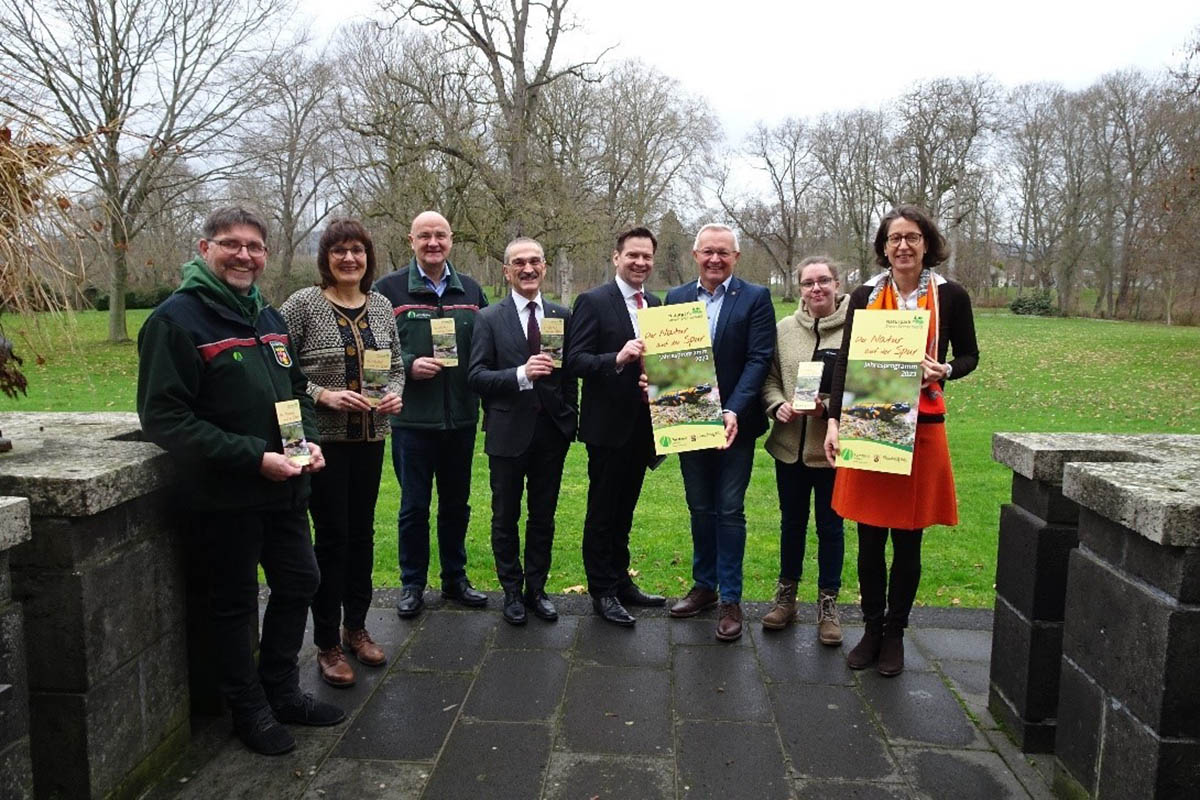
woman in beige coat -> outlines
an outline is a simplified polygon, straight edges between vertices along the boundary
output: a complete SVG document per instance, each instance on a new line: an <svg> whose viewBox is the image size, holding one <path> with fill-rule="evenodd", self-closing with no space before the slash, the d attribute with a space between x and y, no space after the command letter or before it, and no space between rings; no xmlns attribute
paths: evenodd
<svg viewBox="0 0 1200 800"><path fill-rule="evenodd" d="M763 388L764 408L774 423L765 445L775 461L781 516L780 571L773 607L761 620L765 629L783 629L795 619L797 586L802 574L811 497L815 497L814 507L818 540L818 635L822 644L839 645L843 639L836 603L840 586L844 551L843 520L830 507L835 475L823 452L827 416L823 399L827 396L848 307L848 296L840 294L836 268L829 257L815 256L804 259L796 270L802 298L796 313L778 322L775 358ZM793 408L800 362L824 363L819 394L811 411Z"/></svg>

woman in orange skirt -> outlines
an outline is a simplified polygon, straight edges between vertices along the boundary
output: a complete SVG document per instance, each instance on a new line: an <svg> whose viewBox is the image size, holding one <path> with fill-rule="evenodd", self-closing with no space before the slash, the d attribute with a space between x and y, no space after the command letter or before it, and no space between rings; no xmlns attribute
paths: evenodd
<svg viewBox="0 0 1200 800"><path fill-rule="evenodd" d="M878 264L886 270L852 292L842 345L834 373L825 448L826 457L832 465L838 451L839 419L855 311L859 309L925 309L932 317L924 360L911 474L900 475L844 468L837 469L832 505L837 514L858 523L858 568L865 633L846 659L852 669L863 669L874 664L881 675L894 676L903 671L903 635L920 581L922 530L931 525L955 525L958 521L955 490L945 430L945 381L963 378L975 369L979 357L969 296L963 287L932 271L948 257L947 243L929 216L919 208L901 205L884 216L873 242ZM884 551L890 533L894 555L889 574ZM952 348L953 360L946 361Z"/></svg>

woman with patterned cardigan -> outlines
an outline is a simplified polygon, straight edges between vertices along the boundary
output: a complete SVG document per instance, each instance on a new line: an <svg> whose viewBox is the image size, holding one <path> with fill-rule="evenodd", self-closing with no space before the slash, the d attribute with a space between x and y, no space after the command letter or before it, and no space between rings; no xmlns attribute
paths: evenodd
<svg viewBox="0 0 1200 800"><path fill-rule="evenodd" d="M355 683L355 674L345 655L349 650L362 665L385 665L387 656L366 631L365 622L372 595L374 516L384 454L384 440L389 430L388 415L400 413L405 373L390 301L370 288L377 272L372 237L357 220L340 219L332 221L320 238L317 262L321 285L296 291L280 309L288 325L292 347L309 382L307 388L316 405L318 427L327 465L312 484L310 511L315 529L315 550L322 580L313 601L314 634L321 677L331 685L345 687ZM386 364L386 379L380 382L376 363Z"/></svg>

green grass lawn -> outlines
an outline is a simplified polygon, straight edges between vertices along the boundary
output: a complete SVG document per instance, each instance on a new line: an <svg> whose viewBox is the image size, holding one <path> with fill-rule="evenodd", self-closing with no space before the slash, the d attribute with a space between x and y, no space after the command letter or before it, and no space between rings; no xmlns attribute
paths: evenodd
<svg viewBox="0 0 1200 800"><path fill-rule="evenodd" d="M1009 471L991 460L991 436L999 431L1148 432L1194 433L1200 431L1200 329L1082 319L1016 317L1004 312L976 314L982 361L974 374L948 385L948 432L959 492L960 526L928 531L919 605L991 606L999 507L1008 499ZM0 397L0 410L134 410L137 353L134 344L105 343L105 315L88 311L65 321L4 317L4 332L17 343L30 383L29 395L16 401ZM690 537L677 459L671 458L646 478L631 543L639 582L645 589L678 596L690 586ZM778 509L772 460L760 447L746 501L749 530L745 565L746 599L768 599L778 571ZM584 582L579 545L587 490L585 448L574 444L566 462L549 591L578 591ZM489 544L490 496L481 434L473 470L472 519L468 540L470 577L478 587L497 590ZM376 584L398 585L395 519L399 503L398 485L387 464L376 515ZM849 524L843 580L849 600L857 596L855 535ZM807 601L815 594L815 535L810 531L802 593ZM130 311L129 330L134 337L148 312ZM794 306L779 305L777 315L792 313ZM436 586L438 570L435 563L429 573ZM34 363L38 351L46 361Z"/></svg>

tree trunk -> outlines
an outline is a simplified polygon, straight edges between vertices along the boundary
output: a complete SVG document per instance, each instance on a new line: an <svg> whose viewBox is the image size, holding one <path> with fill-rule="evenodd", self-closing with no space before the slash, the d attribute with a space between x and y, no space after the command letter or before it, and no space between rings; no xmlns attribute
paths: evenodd
<svg viewBox="0 0 1200 800"><path fill-rule="evenodd" d="M569 308L573 298L574 276L574 266L567 254L565 248L560 248L557 260L557 274L559 282L560 303Z"/></svg>
<svg viewBox="0 0 1200 800"><path fill-rule="evenodd" d="M125 342L129 340L125 318L126 306L125 297L128 280L128 266L127 259L128 243L123 230L119 227L119 223L114 222L111 250L112 260L112 277L109 302L108 329L108 342Z"/></svg>

